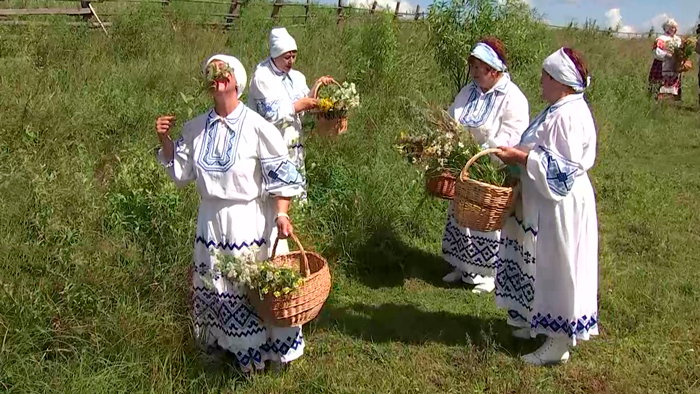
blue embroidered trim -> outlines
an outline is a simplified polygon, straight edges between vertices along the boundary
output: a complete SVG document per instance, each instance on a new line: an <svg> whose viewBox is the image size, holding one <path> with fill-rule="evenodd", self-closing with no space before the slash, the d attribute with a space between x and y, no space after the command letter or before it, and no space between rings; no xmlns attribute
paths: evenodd
<svg viewBox="0 0 700 394"><path fill-rule="evenodd" d="M578 335L584 334L596 327L598 322L597 315L589 316L583 316L574 320L575 319L565 319L560 316L553 318L550 314L544 315L538 313L532 317L531 325L532 329L536 329L540 328L555 333L564 333L572 338Z"/></svg>
<svg viewBox="0 0 700 394"><path fill-rule="evenodd" d="M218 293L205 287L195 287L193 295L193 311L195 319L195 326L200 327L215 327L220 329L226 336L238 338L246 337L258 334L265 331L265 329L256 313L247 300L246 296L231 292L223 293Z"/></svg>
<svg viewBox="0 0 700 394"><path fill-rule="evenodd" d="M571 337L584 334L590 331L596 327L598 322L596 313L590 317L585 315L574 320L565 319L559 316L554 320L549 313L545 316L538 312L530 321L518 311L510 309L506 312L512 320L529 323L531 328L540 331L549 331L555 333L564 333Z"/></svg>
<svg viewBox="0 0 700 394"><path fill-rule="evenodd" d="M228 249L232 251L234 250L240 250L245 247L245 248L249 248L255 245L259 247L267 242L264 238L256 239L249 243L245 241L240 244L224 242L216 242L213 240L208 240L201 236L197 236L194 243L202 243L208 248L212 247L225 250Z"/></svg>
<svg viewBox="0 0 700 394"><path fill-rule="evenodd" d="M579 167L577 163L573 162L554 152L541 145L538 147L543 153L541 163L544 167L546 171L546 177L549 188L554 194L564 197L571 191L575 178L575 174Z"/></svg>
<svg viewBox="0 0 700 394"><path fill-rule="evenodd" d="M298 144L294 144L288 147L290 149L302 148L303 150L304 145L300 143L296 143Z"/></svg>
<svg viewBox="0 0 700 394"><path fill-rule="evenodd" d="M231 169L235 162L236 155L241 129L245 119L246 113L245 109L242 109L237 117L225 118L227 119L216 118L215 112L211 111L207 121L204 134L203 145L198 160L199 166L206 171L215 172L225 172ZM217 152L217 145L219 133L225 133L224 148L222 152Z"/></svg>
<svg viewBox="0 0 700 394"><path fill-rule="evenodd" d="M303 336L299 330L298 333L294 338L288 337L284 342L278 339L274 341L270 340L256 348L251 347L245 353L241 352L236 353L236 356L243 369L249 369L252 363L261 364L263 359L262 354L265 353L273 353L279 355L286 355L291 350L297 350L299 346L303 344Z"/></svg>
<svg viewBox="0 0 700 394"><path fill-rule="evenodd" d="M518 217L514 215L511 216L514 218L521 228L525 233L530 232L536 237L538 232L531 227L525 227L524 225L524 221L520 219L516 218Z"/></svg>
<svg viewBox="0 0 700 394"><path fill-rule="evenodd" d="M536 132L544 122L548 113L548 107L535 117L528 127L523 133L521 137L519 145L523 145L534 144L537 138Z"/></svg>
<svg viewBox="0 0 700 394"><path fill-rule="evenodd" d="M266 186L267 191L273 191L287 186L296 185L303 186L304 182L303 178L299 173L295 164L290 161L287 155L283 155L271 158L265 158L260 160L262 169L263 182Z"/></svg>
<svg viewBox="0 0 700 394"><path fill-rule="evenodd" d="M491 239L485 237L466 235L456 224L456 220L451 212L449 215L444 234L442 251L444 255L451 256L468 265L486 268L493 269L498 256L499 240Z"/></svg>
<svg viewBox="0 0 700 394"><path fill-rule="evenodd" d="M467 127L471 128L480 127L487 121L495 106L496 92L490 92L485 94L483 105L479 107L479 98L483 95L478 92L476 85L474 85L474 88L469 96L467 104L460 119L460 123Z"/></svg>
<svg viewBox="0 0 700 394"><path fill-rule="evenodd" d="M280 104L279 100L263 100L255 100L256 104L256 112L268 121L271 122L275 120L278 116Z"/></svg>

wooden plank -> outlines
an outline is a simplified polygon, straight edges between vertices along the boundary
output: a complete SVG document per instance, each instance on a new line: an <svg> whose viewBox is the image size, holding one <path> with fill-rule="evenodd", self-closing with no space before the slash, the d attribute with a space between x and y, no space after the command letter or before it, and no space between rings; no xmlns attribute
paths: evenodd
<svg viewBox="0 0 700 394"><path fill-rule="evenodd" d="M285 5L281 0L277 0L273 5L273 9L271 14L271 18L276 22L279 18L279 12L281 8L281 7Z"/></svg>
<svg viewBox="0 0 700 394"><path fill-rule="evenodd" d="M337 7L337 23L339 24L342 22L343 18L343 7L342 0L338 0Z"/></svg>
<svg viewBox="0 0 700 394"><path fill-rule="evenodd" d="M17 20L0 20L0 25L21 26L30 26L34 25L45 26L49 26L53 24L52 22L35 21ZM102 26L96 22L66 22L67 25L72 26L88 26L92 28L99 28ZM110 22L103 22L104 26L107 27L111 26L113 24Z"/></svg>
<svg viewBox="0 0 700 394"><path fill-rule="evenodd" d="M378 5L378 2L376 1L374 1L371 8L370 13L370 14L374 14L376 9Z"/></svg>
<svg viewBox="0 0 700 394"><path fill-rule="evenodd" d="M419 19L420 15L420 5L417 5L416 7L414 19L415 20L417 21Z"/></svg>
<svg viewBox="0 0 700 394"><path fill-rule="evenodd" d="M305 7L305 23L308 22L309 17L310 13L310 0L306 0Z"/></svg>
<svg viewBox="0 0 700 394"><path fill-rule="evenodd" d="M91 9L87 8L78 8L74 9L60 8L36 8L34 9L0 9L0 16L15 16L38 15L64 15L79 16L92 15Z"/></svg>
<svg viewBox="0 0 700 394"><path fill-rule="evenodd" d="M231 0L231 1L229 9L229 14L226 18L226 23L229 24L233 24L235 20L239 19L240 15L240 11L241 3L239 0Z"/></svg>
<svg viewBox="0 0 700 394"><path fill-rule="evenodd" d="M394 19L398 19L397 18L399 14L399 11L401 2L399 1L397 1L395 9L394 18Z"/></svg>

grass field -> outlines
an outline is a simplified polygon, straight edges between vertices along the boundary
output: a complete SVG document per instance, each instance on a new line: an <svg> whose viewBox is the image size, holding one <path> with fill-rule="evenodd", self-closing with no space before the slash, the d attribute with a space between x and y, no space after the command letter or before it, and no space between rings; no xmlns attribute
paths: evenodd
<svg viewBox="0 0 700 394"><path fill-rule="evenodd" d="M289 28L299 44L298 68L310 79L326 74L358 83L363 105L350 119L350 131L335 144L311 137L307 160L311 205L303 212L293 212L296 229L306 244L329 258L335 285L320 318L305 328L306 355L282 375L262 374L245 379L229 365L205 363L193 344L186 297L186 272L191 260L198 199L195 189L176 190L152 155L157 144L153 124L158 113L176 113L181 123L190 111L198 114L208 107L207 97L197 93L200 61L219 50L237 55L249 71L265 57L269 7L244 14L240 29L226 33L199 28L176 14L165 18L159 6L141 6L114 18L110 39L98 31L71 29L62 25L0 29L0 392L15 393L515 393L700 393L700 172L700 150L697 70L684 79L684 102L678 106L654 105L645 95L651 43L644 41L624 41L591 32L549 32L540 28L538 40L528 40L528 32L513 32L508 41L521 60L512 75L529 98L533 115L543 107L538 85L540 61L560 44L572 45L587 54L594 78L589 97L599 131L599 154L592 176L597 195L600 226L600 336L575 348L571 363L554 369L525 366L517 357L538 346L511 338L502 312L495 309L492 295L475 296L468 287L443 285L439 278L449 270L439 254L447 203L425 197L422 178L398 154L393 145L401 129L411 126L402 103L424 96L435 103L449 104L455 92L453 84L435 61L425 24L394 24L382 17L353 19L339 29L332 14L318 16L306 26ZM507 27L484 24L477 29L498 32Z"/></svg>

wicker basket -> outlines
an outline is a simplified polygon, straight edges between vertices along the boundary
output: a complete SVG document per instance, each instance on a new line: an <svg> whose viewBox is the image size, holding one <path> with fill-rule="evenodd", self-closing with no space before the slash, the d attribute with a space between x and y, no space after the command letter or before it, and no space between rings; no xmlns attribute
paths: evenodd
<svg viewBox="0 0 700 394"><path fill-rule="evenodd" d="M322 113L317 113L316 118L317 116L316 129L318 134L322 136L329 137L335 137L347 131L348 125L348 117L332 118L326 118Z"/></svg>
<svg viewBox="0 0 700 394"><path fill-rule="evenodd" d="M284 255L276 256L276 251L279 238L275 241L273 249L272 263L279 266L294 267L299 267L301 273L304 278L304 283L294 292L278 297L270 293L261 300L257 290L249 290L249 299L258 314L265 323L279 327L285 327L300 326L314 319L319 313L330 292L331 281L329 269L326 260L316 253L306 252L296 236L292 234L292 238L301 250Z"/></svg>
<svg viewBox="0 0 700 394"><path fill-rule="evenodd" d="M456 182L456 189L454 201L454 211L456 219L459 225L476 231L489 232L501 229L504 222L510 214L514 199L514 187L501 187L470 179L468 169L481 157L498 151L498 149L486 149L473 156L466 164Z"/></svg>
<svg viewBox="0 0 700 394"><path fill-rule="evenodd" d="M322 112L316 111L316 130L318 134L327 137L335 137L347 131L348 125L348 120L347 116L341 117L329 117ZM313 92L313 98L319 99L318 94L320 90L320 87ZM339 86L341 85L336 82L333 83Z"/></svg>
<svg viewBox="0 0 700 394"><path fill-rule="evenodd" d="M432 195L436 197L448 200L452 200L455 195L456 178L448 172L444 172L440 174L426 177L426 190Z"/></svg>
<svg viewBox="0 0 700 394"><path fill-rule="evenodd" d="M692 70L693 66L693 64L691 60L684 60L679 66L679 72L681 73L685 73Z"/></svg>

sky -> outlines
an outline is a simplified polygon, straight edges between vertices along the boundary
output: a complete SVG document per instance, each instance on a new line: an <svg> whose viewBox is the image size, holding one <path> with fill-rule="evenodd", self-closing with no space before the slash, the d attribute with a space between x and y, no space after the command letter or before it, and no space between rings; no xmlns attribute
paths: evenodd
<svg viewBox="0 0 700 394"><path fill-rule="evenodd" d="M648 32L652 25L658 33L662 31L661 25L669 17L675 18L679 23L681 32L685 33L692 29L698 21L698 13L700 13L700 0L522 0L532 5L549 23L557 25L566 25L573 20L582 24L587 19L596 21L598 25L604 28L617 27L624 32ZM410 0L401 2L401 11L415 10L416 5L420 5L423 10L431 4L433 0ZM379 4L394 8L396 4L395 0L378 0ZM357 3L365 2L371 4L372 0L353 0Z"/></svg>

